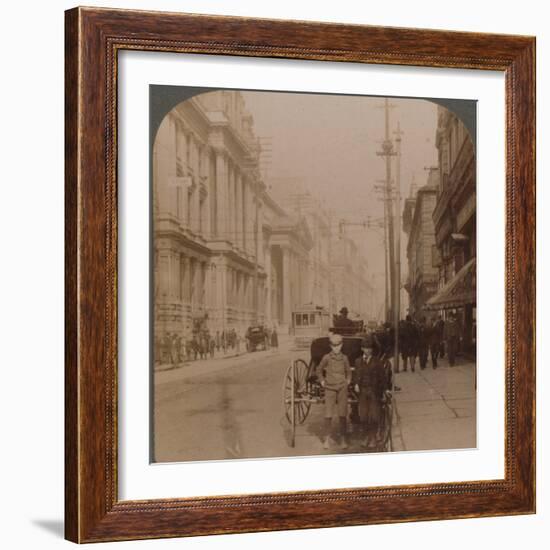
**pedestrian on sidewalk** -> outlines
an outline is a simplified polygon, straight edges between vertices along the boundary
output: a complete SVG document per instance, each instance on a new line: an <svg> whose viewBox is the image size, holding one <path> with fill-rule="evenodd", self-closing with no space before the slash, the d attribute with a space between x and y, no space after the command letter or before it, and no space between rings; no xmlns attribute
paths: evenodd
<svg viewBox="0 0 550 550"><path fill-rule="evenodd" d="M449 363L451 367L455 366L456 358L456 354L458 349L458 345L460 334L460 328L454 313L451 313L449 318L445 325L444 335Z"/></svg>
<svg viewBox="0 0 550 550"><path fill-rule="evenodd" d="M429 328L426 323L426 319L425 316L421 316L417 329L418 338L417 339L418 345L417 345L420 368L423 370L426 368L428 356L429 342L430 336L429 332Z"/></svg>
<svg viewBox="0 0 550 550"><path fill-rule="evenodd" d="M324 402L325 409L324 434L323 445L325 449L330 449L332 426L332 420L336 412L339 418L340 438L340 448L344 450L348 448L347 439L347 398L348 386L351 380L351 371L348 358L342 352L342 346L343 340L341 335L332 333L329 338L331 351L322 358L316 370L317 377L321 380L321 384L325 391Z"/></svg>
<svg viewBox="0 0 550 550"><path fill-rule="evenodd" d="M172 333L174 334L171 334L170 343L170 363L173 364L177 364L177 337L176 333Z"/></svg>
<svg viewBox="0 0 550 550"><path fill-rule="evenodd" d="M408 367L409 348L410 344L409 343L408 328L407 324L405 320L399 320L399 329L398 346L402 361L403 365L403 371L406 372ZM395 373L399 372L397 364L395 366ZM392 354L393 350L390 350L389 353Z"/></svg>
<svg viewBox="0 0 550 550"><path fill-rule="evenodd" d="M176 363L178 364L182 362L182 339L180 334L175 335L175 340L174 342Z"/></svg>
<svg viewBox="0 0 550 550"><path fill-rule="evenodd" d="M213 359L215 354L215 342L213 338L210 338L209 342L209 346L210 358Z"/></svg>
<svg viewBox="0 0 550 550"><path fill-rule="evenodd" d="M387 372L381 359L379 347L370 335L361 341L362 356L356 359L352 382L359 399L359 413L363 438L361 445L367 449L378 444L378 433L382 416L382 398L388 382Z"/></svg>
<svg viewBox="0 0 550 550"><path fill-rule="evenodd" d="M445 358L444 332L445 322L440 314L436 323L437 336L440 344L438 356L441 358Z"/></svg>
<svg viewBox="0 0 550 550"><path fill-rule="evenodd" d="M275 326L274 325L271 334L271 347L276 348L278 348L278 336L277 331Z"/></svg>
<svg viewBox="0 0 550 550"><path fill-rule="evenodd" d="M406 316L407 331L409 344L408 349L408 354L411 371L415 373L415 368L416 358L418 355L419 335L418 326L411 316L410 314Z"/></svg>
<svg viewBox="0 0 550 550"><path fill-rule="evenodd" d="M442 335L438 327L438 321L434 322L433 319L429 324L429 349L431 357L432 367L435 370L438 366L437 360L440 353L441 347Z"/></svg>

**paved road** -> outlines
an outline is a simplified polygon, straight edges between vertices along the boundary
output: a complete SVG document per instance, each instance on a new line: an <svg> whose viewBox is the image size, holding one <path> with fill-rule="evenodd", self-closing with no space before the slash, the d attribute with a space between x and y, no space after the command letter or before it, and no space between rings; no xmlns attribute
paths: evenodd
<svg viewBox="0 0 550 550"><path fill-rule="evenodd" d="M306 422L297 429L295 448L289 446L289 427L284 415L282 404L282 387L284 375L293 357L308 357L308 352L281 352L267 351L211 361L197 362L182 368L155 374L155 460L160 462L238 458L297 456L343 453L335 446L326 452L322 447L320 438L323 426L323 405L313 405ZM409 450L475 447L475 370L472 364L452 369L442 363L441 369L399 374L396 381L402 390L396 394L396 412L394 426L394 447L396 451ZM358 434L350 433L351 444L348 453L364 452L360 446Z"/></svg>
<svg viewBox="0 0 550 550"><path fill-rule="evenodd" d="M155 394L155 459L162 462L168 461L283 456L294 455L285 438L286 422L283 415L281 394L284 375L293 353L268 351L254 353L205 365L205 374L200 373L201 363L194 363L191 375L184 369L157 375Z"/></svg>

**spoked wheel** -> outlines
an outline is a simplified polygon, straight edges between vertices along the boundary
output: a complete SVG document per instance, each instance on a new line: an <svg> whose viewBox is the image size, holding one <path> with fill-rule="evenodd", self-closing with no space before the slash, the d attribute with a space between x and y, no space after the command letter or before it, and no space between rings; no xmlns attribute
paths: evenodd
<svg viewBox="0 0 550 550"><path fill-rule="evenodd" d="M392 432L393 414L393 404L391 398L390 398L385 405L383 411L383 429L381 435L380 445L380 449L385 452L392 452L393 450Z"/></svg>
<svg viewBox="0 0 550 550"><path fill-rule="evenodd" d="M295 437L296 425L302 424L305 420L310 410L311 403L305 400L307 397L307 378L308 366L303 360L299 359L292 362L286 372L283 384L283 405L286 417L291 427L290 442L290 446L294 448L295 442Z"/></svg>

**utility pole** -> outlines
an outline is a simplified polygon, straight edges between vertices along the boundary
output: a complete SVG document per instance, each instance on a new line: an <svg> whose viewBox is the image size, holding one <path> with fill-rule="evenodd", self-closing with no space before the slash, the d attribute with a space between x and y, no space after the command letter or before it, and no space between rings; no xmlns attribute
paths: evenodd
<svg viewBox="0 0 550 550"><path fill-rule="evenodd" d="M390 290L389 288L390 308L386 310L386 320L391 322L395 314L395 288L396 284L395 275L395 254L393 208L392 203L393 199L392 194L391 165L391 157L395 155L392 142L390 138L389 121L389 110L394 106L389 104L388 97L384 99L385 120L385 137L382 143L382 150L377 152L378 156L385 157L386 169L385 188L384 200L388 250L389 274Z"/></svg>
<svg viewBox="0 0 550 550"><path fill-rule="evenodd" d="M384 306L384 313L383 317L385 321L388 321L389 303L389 257L388 234L388 226L386 189L386 180L376 180L376 182L383 185L375 185L374 188L377 191L381 191L383 196L377 200L382 200L384 206L383 213L383 235L384 257L384 285L385 289Z"/></svg>
<svg viewBox="0 0 550 550"><path fill-rule="evenodd" d="M383 236L384 244L384 263L385 285L384 317L387 322L388 319L389 297L389 257L388 234L388 227L387 216L386 199L384 199L384 232Z"/></svg>
<svg viewBox="0 0 550 550"><path fill-rule="evenodd" d="M395 291L396 289L394 320L395 327L394 356L394 371L399 372L399 325L401 305L401 248L400 239L401 229L400 225L401 197L401 188L400 184L401 168L401 135L403 134L398 121L396 133L396 179L396 219L397 223L396 244L396 272Z"/></svg>
<svg viewBox="0 0 550 550"><path fill-rule="evenodd" d="M255 191L254 195L255 209L254 234L255 252L254 278L253 291L254 324L259 324L259 248L259 241L258 237L259 221L259 210L260 206L259 197L259 178L255 177L254 186Z"/></svg>

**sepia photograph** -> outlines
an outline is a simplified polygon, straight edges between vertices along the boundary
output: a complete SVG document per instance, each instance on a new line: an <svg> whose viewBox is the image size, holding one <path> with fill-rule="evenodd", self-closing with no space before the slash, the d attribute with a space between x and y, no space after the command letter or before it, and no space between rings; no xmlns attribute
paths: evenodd
<svg viewBox="0 0 550 550"><path fill-rule="evenodd" d="M388 97L150 85L149 89L151 212L151 461L156 463L466 449L477 448L476 289L476 101L439 98Z"/></svg>

